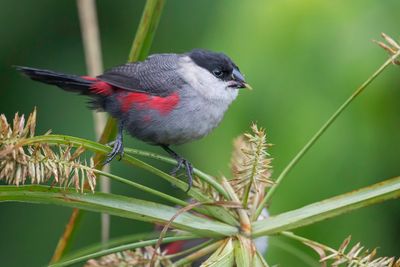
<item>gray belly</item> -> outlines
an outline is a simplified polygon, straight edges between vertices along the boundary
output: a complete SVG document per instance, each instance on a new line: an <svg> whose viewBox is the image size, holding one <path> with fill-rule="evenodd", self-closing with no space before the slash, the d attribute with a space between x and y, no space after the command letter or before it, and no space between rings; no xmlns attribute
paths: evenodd
<svg viewBox="0 0 400 267"><path fill-rule="evenodd" d="M190 101L190 105L187 105L183 98L181 102L173 111L166 115L162 115L155 111L149 111L131 110L129 118L126 124L126 128L129 133L140 140L153 144L159 144L172 145L181 144L202 138L206 135L220 123L228 106L221 105L216 103L211 104L202 100Z"/></svg>

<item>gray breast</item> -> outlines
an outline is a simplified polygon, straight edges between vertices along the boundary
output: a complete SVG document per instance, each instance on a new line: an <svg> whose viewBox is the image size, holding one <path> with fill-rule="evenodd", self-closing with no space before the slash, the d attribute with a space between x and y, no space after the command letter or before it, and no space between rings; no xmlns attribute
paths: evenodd
<svg viewBox="0 0 400 267"><path fill-rule="evenodd" d="M180 101L176 108L167 115L162 115L156 111L146 111L134 110L130 111L129 120L127 126L129 133L139 139L152 144L159 144L174 145L186 143L203 137L206 135L220 123L229 104L211 102L208 100L198 96L196 92L188 88L184 90L181 90ZM146 117L152 119L148 122L144 121Z"/></svg>

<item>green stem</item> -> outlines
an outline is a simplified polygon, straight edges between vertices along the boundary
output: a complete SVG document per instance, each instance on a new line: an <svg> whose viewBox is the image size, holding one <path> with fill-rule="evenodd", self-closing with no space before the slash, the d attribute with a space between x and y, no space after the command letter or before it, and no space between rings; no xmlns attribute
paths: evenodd
<svg viewBox="0 0 400 267"><path fill-rule="evenodd" d="M251 172L249 179L249 182L245 189L243 199L243 208L246 209L247 209L250 192L250 191L255 179L256 179L257 168L262 147L263 141L264 140L259 140L258 143L257 150L255 154L256 156L253 162L253 164Z"/></svg>
<svg viewBox="0 0 400 267"><path fill-rule="evenodd" d="M143 240L152 239L158 238L159 233L152 231L154 232L145 232L128 235L115 238L111 239L105 243L95 243L68 253L62 259L62 261L66 261L88 254L94 253L100 251L104 249L112 248L114 247L141 241ZM175 236L173 235L169 235L168 237Z"/></svg>
<svg viewBox="0 0 400 267"><path fill-rule="evenodd" d="M226 191L223 186L216 181L215 178L195 168L194 167L194 172L199 178L213 187L216 191L222 195L228 200L232 200L229 195ZM124 151L125 153L130 154L142 156L158 160L172 165L176 165L177 161L174 159L167 157L154 153L136 149L129 148L125 148Z"/></svg>
<svg viewBox="0 0 400 267"><path fill-rule="evenodd" d="M89 260L90 259L96 258L125 250L139 248L156 244L158 241L158 239L152 239L154 240L141 241L136 243L124 245L116 247L110 249L106 249L98 252L89 254L73 259L65 261L62 261L55 264L49 265L49 267L57 267L70 266L70 265ZM197 237L193 235L181 235L183 236L171 237L167 237L163 239L163 243L169 243L177 241L193 239Z"/></svg>
<svg viewBox="0 0 400 267"><path fill-rule="evenodd" d="M271 235L305 226L349 212L360 208L365 207L391 199L400 198L400 177L395 177L364 188L317 202L308 205L300 208L282 213L259 221L253 222L252 227L252 236L255 238L266 235Z"/></svg>
<svg viewBox="0 0 400 267"><path fill-rule="evenodd" d="M88 167L82 167L88 169L89 169L93 171L98 174L108 177L111 179L115 180L120 182L134 187L143 191L162 198L174 204L181 206L186 206L189 204L188 203L184 201L169 195L156 190L140 184L123 178L119 176L99 170L94 169L94 170Z"/></svg>
<svg viewBox="0 0 400 267"><path fill-rule="evenodd" d="M58 135L45 135L24 139L21 143L17 144L21 146L37 143L61 144L77 146L81 146L98 154L97 155L110 153L111 149L110 147L88 140L72 136ZM126 154L122 159L124 161L132 165L148 171L164 179L184 191L187 189L187 183L184 182L130 155ZM234 217L225 209L221 207L206 206L205 209L212 214L215 218L231 225L237 225L238 223ZM192 188L187 194L200 202L212 202L212 199L196 188Z"/></svg>
<svg viewBox="0 0 400 267"><path fill-rule="evenodd" d="M105 155L111 151L110 147L85 139L71 136L61 135L45 135L24 139L20 146L36 143L52 143L70 145L81 146L96 153L96 155ZM158 176L167 180L183 190L186 190L187 185L178 179L163 172L146 163L139 160L131 156L131 154L143 156L159 160L171 164L176 164L175 160L158 154L131 148L124 148L125 156L121 159L137 167L142 168ZM216 191L217 191L227 199L231 200L230 196L220 184L211 176L197 169L194 169L194 173L200 178L214 187Z"/></svg>
<svg viewBox="0 0 400 267"><path fill-rule="evenodd" d="M249 236L251 235L251 222L246 210L247 209L237 209L237 213L239 216L241 231L244 235ZM221 177L221 183L227 192L229 194L232 201L240 203L240 200L238 196L230 184L225 177Z"/></svg>
<svg viewBox="0 0 400 267"><path fill-rule="evenodd" d="M131 62L142 60L146 57L150 49L152 41L158 25L161 15L165 1L163 0L147 0L137 32L131 48L128 61Z"/></svg>
<svg viewBox="0 0 400 267"><path fill-rule="evenodd" d="M282 231L282 232L278 234L289 238L303 243L305 244L309 243L308 244L323 248L325 251L336 252L335 250L327 246L312 240L297 235L292 232L286 231Z"/></svg>
<svg viewBox="0 0 400 267"><path fill-rule="evenodd" d="M134 187L138 189L164 199L170 202L179 206L185 207L185 206L189 205L189 203L169 195L148 187L132 181L126 179L116 175L87 167L83 167L83 168L92 170L94 172L100 175L106 176L106 177ZM208 212L203 208L194 208L196 211L205 215L210 216L210 213Z"/></svg>
<svg viewBox="0 0 400 267"><path fill-rule="evenodd" d="M224 241L225 240L220 240L205 247L181 259L174 263L175 266L181 266L189 263L192 262L197 259L210 254L219 248Z"/></svg>
<svg viewBox="0 0 400 267"><path fill-rule="evenodd" d="M306 153L324 133L329 127L339 116L350 104L353 100L363 92L368 85L372 83L379 74L383 72L395 59L400 56L400 51L399 51L391 57L381 66L350 96L334 113L323 125L289 163L280 174L276 180L274 184L269 190L257 209L254 217L257 218L261 213L263 208L270 200L272 196L282 181L287 175Z"/></svg>
<svg viewBox="0 0 400 267"><path fill-rule="evenodd" d="M209 240L204 242L196 246L188 248L189 249L184 250L174 254L169 254L164 257L170 259L180 256L191 253L191 252L196 251L205 247L215 242L215 240L211 239Z"/></svg>
<svg viewBox="0 0 400 267"><path fill-rule="evenodd" d="M81 146L86 149L90 150L96 153L96 155L106 155L111 151L111 147L100 144L93 141L88 140L76 137L63 135L44 135L42 136L37 136L30 138L24 139L20 145L27 145L37 143L60 144L70 145L77 146ZM187 184L184 182L172 176L167 174L156 168L140 160L129 155L125 155L122 160L134 166L141 168L150 172L172 183L182 190L186 190Z"/></svg>

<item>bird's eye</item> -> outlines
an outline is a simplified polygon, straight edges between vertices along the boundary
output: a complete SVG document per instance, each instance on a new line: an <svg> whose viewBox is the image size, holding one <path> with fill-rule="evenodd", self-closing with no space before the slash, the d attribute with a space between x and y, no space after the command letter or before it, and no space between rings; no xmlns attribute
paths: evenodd
<svg viewBox="0 0 400 267"><path fill-rule="evenodd" d="M214 75L215 76L219 78L223 76L223 71L220 70L220 69L216 69L212 71Z"/></svg>

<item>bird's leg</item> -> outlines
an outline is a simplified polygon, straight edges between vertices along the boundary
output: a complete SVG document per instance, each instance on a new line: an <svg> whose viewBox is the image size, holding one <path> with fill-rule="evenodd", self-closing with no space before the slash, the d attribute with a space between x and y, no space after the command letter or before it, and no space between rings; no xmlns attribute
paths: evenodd
<svg viewBox="0 0 400 267"><path fill-rule="evenodd" d="M179 155L170 148L169 147L168 145L161 145L162 148L171 156L177 161L177 165L176 166L170 173L171 175L176 176L176 173L184 166L186 170L186 173L188 177L188 184L189 186L186 192L188 192L192 186L193 178L193 168L191 163L187 160Z"/></svg>
<svg viewBox="0 0 400 267"><path fill-rule="evenodd" d="M123 143L123 130L124 124L122 120L118 122L118 131L117 136L114 142L113 143L113 148L112 150L107 156L105 163L106 164L110 163L119 153L119 159L120 161L123 156L124 152Z"/></svg>

